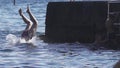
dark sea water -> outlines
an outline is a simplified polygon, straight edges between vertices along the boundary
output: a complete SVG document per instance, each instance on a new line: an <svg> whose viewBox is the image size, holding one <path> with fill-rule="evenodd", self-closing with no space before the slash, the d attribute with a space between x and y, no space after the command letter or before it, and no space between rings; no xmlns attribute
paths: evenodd
<svg viewBox="0 0 120 68"><path fill-rule="evenodd" d="M77 42L73 43L56 43L52 44L48 43L44 43L43 40L41 40L37 38L33 38L31 41L33 44L28 43L24 43L24 40L20 40L20 36L26 25L22 20L18 13L18 11L21 7L26 16L28 16L26 12L26 8L27 4L29 4L32 12L39 22L37 33L39 35L40 35L44 34L45 30L45 20L47 3L50 1L59 1L57 0L16 0L16 4L14 7L13 2L13 0L0 0L0 68L112 68L115 63L120 59L120 51L114 50L109 50L101 49L92 51L90 46L84 46L89 44L82 44ZM62 0L60 1L64 1L66 0Z"/></svg>

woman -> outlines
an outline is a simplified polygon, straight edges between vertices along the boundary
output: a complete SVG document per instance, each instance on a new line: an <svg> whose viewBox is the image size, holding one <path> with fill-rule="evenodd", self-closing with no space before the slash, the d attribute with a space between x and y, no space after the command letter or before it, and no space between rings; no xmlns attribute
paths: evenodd
<svg viewBox="0 0 120 68"><path fill-rule="evenodd" d="M21 8L19 9L19 13L23 20L27 25L21 36L21 38L26 40L27 41L28 41L34 37L36 33L38 23L36 19L31 12L29 7L28 5L26 13L27 12L29 14L30 18L29 20L26 16L25 18L25 15L23 13Z"/></svg>

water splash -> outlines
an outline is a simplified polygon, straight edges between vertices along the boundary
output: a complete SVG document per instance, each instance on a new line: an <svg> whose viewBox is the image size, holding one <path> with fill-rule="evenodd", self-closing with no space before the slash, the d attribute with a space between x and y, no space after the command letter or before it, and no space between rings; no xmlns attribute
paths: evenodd
<svg viewBox="0 0 120 68"><path fill-rule="evenodd" d="M15 45L17 42L18 44L19 38L16 38L18 37L12 34L8 34L6 37L6 42L12 45Z"/></svg>
<svg viewBox="0 0 120 68"><path fill-rule="evenodd" d="M27 41L24 39L20 39L22 38L15 36L17 35L9 34L6 36L6 42L11 45L14 45L22 43L33 43L33 45L36 41L36 36L31 39L32 40Z"/></svg>
<svg viewBox="0 0 120 68"><path fill-rule="evenodd" d="M36 42L36 38L38 37L34 36L32 39L27 41L24 39L19 38L19 43L35 43Z"/></svg>

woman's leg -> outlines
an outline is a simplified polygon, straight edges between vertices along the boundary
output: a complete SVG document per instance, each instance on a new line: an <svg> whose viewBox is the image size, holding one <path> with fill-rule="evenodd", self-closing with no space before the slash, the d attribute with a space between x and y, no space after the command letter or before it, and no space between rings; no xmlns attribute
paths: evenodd
<svg viewBox="0 0 120 68"><path fill-rule="evenodd" d="M22 12L22 9L20 7L19 12L19 13L23 20L27 25L25 29L25 30L29 30L31 27L33 23L26 17L25 16Z"/></svg>
<svg viewBox="0 0 120 68"><path fill-rule="evenodd" d="M37 28L38 22L37 20L33 15L30 10L30 8L31 7L27 6L27 11L25 11L29 14L30 18L30 19L33 23L33 28Z"/></svg>

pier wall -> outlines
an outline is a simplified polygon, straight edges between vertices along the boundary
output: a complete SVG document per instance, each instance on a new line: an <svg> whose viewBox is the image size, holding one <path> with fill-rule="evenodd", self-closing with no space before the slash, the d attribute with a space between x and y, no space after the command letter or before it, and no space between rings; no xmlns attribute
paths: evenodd
<svg viewBox="0 0 120 68"><path fill-rule="evenodd" d="M110 12L120 12L120 2L111 2L109 3L110 5Z"/></svg>
<svg viewBox="0 0 120 68"><path fill-rule="evenodd" d="M84 43L89 43L94 42L96 33L105 33L105 22L107 17L108 5L107 7L108 3L109 2L103 1L84 1L86 2L82 1L84 2L49 2L47 7L46 20L45 25L46 23L45 32L45 36L47 39L47 41L62 42L76 42L76 41Z"/></svg>

